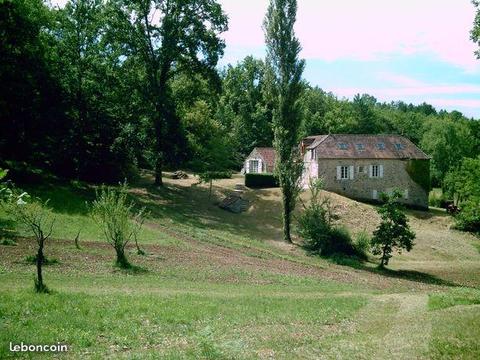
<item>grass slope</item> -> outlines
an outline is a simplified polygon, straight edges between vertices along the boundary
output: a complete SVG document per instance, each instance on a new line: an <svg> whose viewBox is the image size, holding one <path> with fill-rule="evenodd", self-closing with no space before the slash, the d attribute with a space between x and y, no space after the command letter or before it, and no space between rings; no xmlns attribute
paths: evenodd
<svg viewBox="0 0 480 360"><path fill-rule="evenodd" d="M4 221L8 233L17 232L17 246L0 246L0 359L14 356L8 349L8 343L65 343L71 346L67 358L131 358L209 359L374 358L480 358L478 325L479 317L480 254L476 248L480 242L474 236L450 230L451 219L441 212L410 212L409 217L418 237L413 252L395 256L388 271L378 271L374 262L343 267L325 259L308 256L298 247L282 243L279 212L280 196L278 189L249 191L244 195L252 202L248 212L238 215L227 213L208 201L208 188L195 184L196 179L176 180L166 179L166 189L151 187L151 176L147 173L131 189L132 199L140 206L147 206L151 214L140 237L141 245L148 256L137 255L133 246L128 247L128 258L145 272L124 272L113 267L114 254L89 216L87 203L94 197L94 187L78 184L45 184L26 188L29 192L44 199L50 198L50 205L58 218L54 238L47 243L46 254L49 259L57 259L58 263L45 267L45 281L55 292L50 295L37 295L32 292L34 266L24 261L26 257L34 254L34 243L24 230ZM343 223L354 233L364 230L371 232L379 222L374 207L349 200L334 194L325 194L331 196ZM215 198L220 199L243 179L237 176L232 179L215 182ZM76 249L73 240L79 229L81 250ZM15 355L29 358L28 353Z"/></svg>

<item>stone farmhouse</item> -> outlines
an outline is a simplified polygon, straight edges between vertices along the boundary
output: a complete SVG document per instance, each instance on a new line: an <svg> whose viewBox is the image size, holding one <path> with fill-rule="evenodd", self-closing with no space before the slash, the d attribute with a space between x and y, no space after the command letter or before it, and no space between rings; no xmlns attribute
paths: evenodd
<svg viewBox="0 0 480 360"><path fill-rule="evenodd" d="M378 201L382 192L390 193L395 189L400 190L403 195L402 202L413 207L428 208L428 190L430 179L429 164L430 158L412 142L404 137L397 135L357 135L345 134L337 135L326 135L310 136L302 140L301 147L304 160L304 172L302 180L303 187L307 188L310 179L323 178L325 190L334 192L355 199L366 201ZM275 152L273 148L255 148L245 161L243 172L248 173L272 173L275 165Z"/></svg>

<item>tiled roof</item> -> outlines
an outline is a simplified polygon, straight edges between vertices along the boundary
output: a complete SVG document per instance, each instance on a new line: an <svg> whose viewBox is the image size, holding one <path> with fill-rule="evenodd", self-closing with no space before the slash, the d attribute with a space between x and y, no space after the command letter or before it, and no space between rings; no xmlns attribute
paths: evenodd
<svg viewBox="0 0 480 360"><path fill-rule="evenodd" d="M386 159L427 159L431 158L409 140L403 136L397 135L365 135L343 134L331 134L333 135L319 136L307 149L316 148L317 158L322 158L326 159L333 158Z"/></svg>

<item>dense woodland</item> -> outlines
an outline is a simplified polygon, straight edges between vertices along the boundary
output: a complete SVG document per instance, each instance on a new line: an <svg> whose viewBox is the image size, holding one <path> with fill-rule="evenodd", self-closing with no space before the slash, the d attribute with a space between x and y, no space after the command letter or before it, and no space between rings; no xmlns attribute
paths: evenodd
<svg viewBox="0 0 480 360"><path fill-rule="evenodd" d="M198 173L213 170L240 169L243 158L256 146L272 146L273 135L272 126L274 99L271 89L272 80L264 60L248 57L235 65L220 69L217 64L225 45L219 36L228 28L228 18L214 0L159 2L155 17L151 1L110 0L72 0L62 9L47 6L40 0L0 0L0 150L2 167L8 167L8 161L23 162L31 166L46 169L62 177L98 182L115 182L135 175L139 168L157 169L157 183L162 183L158 170L184 168ZM480 121L464 117L460 112L438 111L429 104L413 105L402 102L382 103L368 95L358 95L352 100L340 99L333 94L304 82L300 101L302 136L329 133L394 133L406 136L432 156L433 185L440 186L449 170L457 167L463 158L476 158L480 153Z"/></svg>

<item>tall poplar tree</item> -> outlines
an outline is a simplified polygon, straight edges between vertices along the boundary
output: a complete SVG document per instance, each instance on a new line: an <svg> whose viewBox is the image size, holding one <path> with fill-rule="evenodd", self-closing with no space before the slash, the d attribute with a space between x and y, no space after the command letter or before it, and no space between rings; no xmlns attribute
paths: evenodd
<svg viewBox="0 0 480 360"><path fill-rule="evenodd" d="M301 48L299 41L295 36L294 25L296 20L297 0L271 0L267 12L264 22L264 27L267 49L267 64L270 70L272 91L275 99L275 105L273 117L274 147L277 153L276 172L278 176L282 193L284 238L287 242L291 242L291 221L292 215L300 189L300 180L303 168L299 145L300 138L301 118L299 99L304 88L301 79L305 64L304 60L298 59Z"/></svg>

